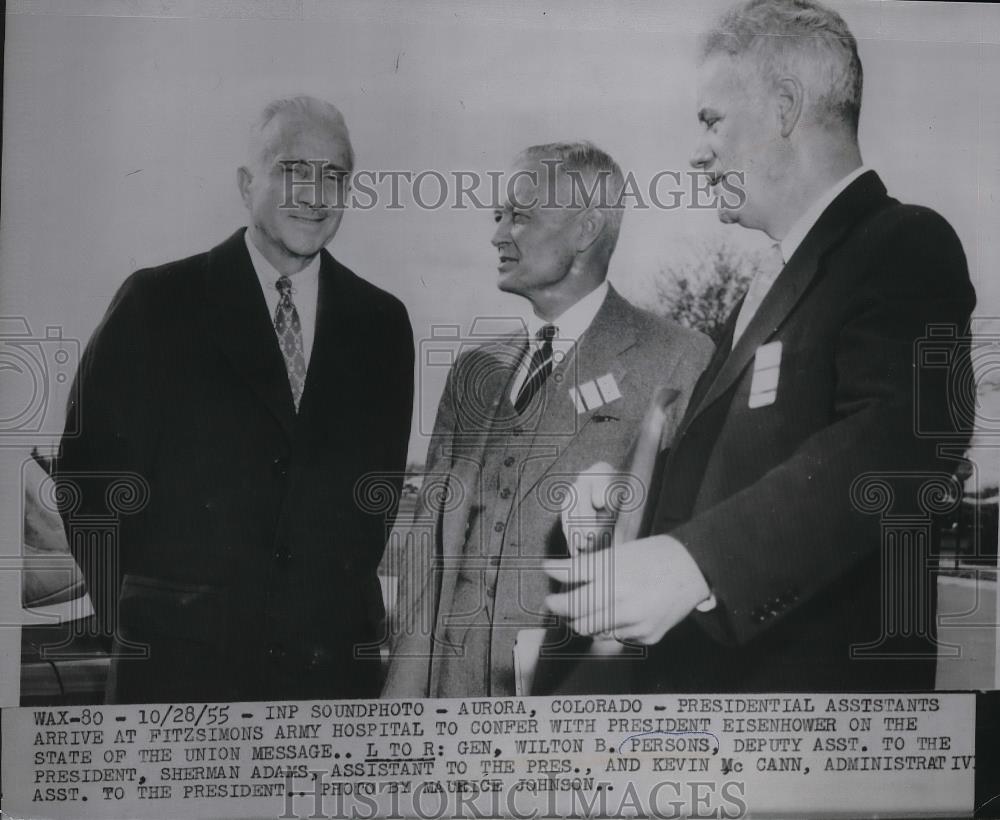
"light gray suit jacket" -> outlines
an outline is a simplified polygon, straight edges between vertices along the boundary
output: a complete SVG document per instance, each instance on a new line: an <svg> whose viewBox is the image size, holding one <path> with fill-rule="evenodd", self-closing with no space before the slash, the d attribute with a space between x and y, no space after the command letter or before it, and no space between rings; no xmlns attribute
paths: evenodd
<svg viewBox="0 0 1000 820"><path fill-rule="evenodd" d="M683 414L694 385L712 355L713 345L706 336L634 307L612 288L591 324L571 353L553 369L546 386L546 402L524 426L513 413L509 397L511 381L524 347L524 338L506 337L463 354L453 365L441 400L429 452L423 492L414 517L399 582L391 661L383 697L432 697L438 687L432 653L461 652L461 648L444 641L444 619L450 615L465 542L476 543L477 534L469 532L470 512L483 501L486 449L517 426L527 428L513 435L530 437L529 453L518 465L502 560L519 562L518 590L497 594L494 622L508 627L494 639L492 654L508 664L516 626L554 626L554 619L535 612L548 589L549 578L531 565L566 551L560 524L560 495L581 472L600 460L625 469L641 422L655 390L661 386L676 388L682 394L669 410L665 446ZM611 373L622 396L582 412L569 391Z"/></svg>

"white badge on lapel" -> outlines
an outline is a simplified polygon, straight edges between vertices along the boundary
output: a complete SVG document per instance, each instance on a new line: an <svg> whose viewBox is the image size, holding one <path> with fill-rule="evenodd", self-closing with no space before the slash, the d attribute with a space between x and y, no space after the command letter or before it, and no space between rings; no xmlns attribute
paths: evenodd
<svg viewBox="0 0 1000 820"><path fill-rule="evenodd" d="M782 341L775 341L760 346L756 351L748 404L749 409L753 409L770 405L776 401L779 380L782 351Z"/></svg>
<svg viewBox="0 0 1000 820"><path fill-rule="evenodd" d="M579 414L590 412L623 396L612 373L608 373L596 379L585 382L576 387L568 389L569 394Z"/></svg>

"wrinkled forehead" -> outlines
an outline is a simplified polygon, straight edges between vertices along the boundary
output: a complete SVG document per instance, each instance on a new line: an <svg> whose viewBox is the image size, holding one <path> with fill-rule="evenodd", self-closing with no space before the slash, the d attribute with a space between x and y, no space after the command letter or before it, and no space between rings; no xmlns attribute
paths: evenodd
<svg viewBox="0 0 1000 820"><path fill-rule="evenodd" d="M723 102L732 102L736 98L745 94L759 74L751 56L734 57L724 53L715 53L707 56L698 64L696 82L696 96L699 109L708 105L717 105Z"/></svg>
<svg viewBox="0 0 1000 820"><path fill-rule="evenodd" d="M346 169L350 166L349 138L345 126L332 120L302 115L279 114L266 125L262 135L264 144L275 160L319 160Z"/></svg>

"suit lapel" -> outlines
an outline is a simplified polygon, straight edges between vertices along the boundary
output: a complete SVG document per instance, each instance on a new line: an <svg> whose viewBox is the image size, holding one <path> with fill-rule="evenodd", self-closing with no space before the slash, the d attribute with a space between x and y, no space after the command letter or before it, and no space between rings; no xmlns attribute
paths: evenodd
<svg viewBox="0 0 1000 820"><path fill-rule="evenodd" d="M600 407L579 415L569 393L570 389L611 372L616 372L616 380L624 376L624 370L615 371L615 361L626 351L636 344L637 336L633 321L634 314L629 305L613 288L609 288L608 294L590 326L578 341L573 351L553 371L546 383L546 405L538 424L535 440L543 450L537 458L526 461L518 488L519 502L523 500L546 475L551 472L595 416L603 413Z"/></svg>
<svg viewBox="0 0 1000 820"><path fill-rule="evenodd" d="M205 290L206 299L205 332L224 352L232 365L275 418L288 437L292 437L295 421L295 412L285 364L277 343L271 318L243 237L245 231L241 229L226 241L209 252L207 263Z"/></svg>
<svg viewBox="0 0 1000 820"><path fill-rule="evenodd" d="M755 355L758 348L777 332L814 281L821 268L822 257L859 221L886 196L886 191L876 172L867 172L849 185L823 213L782 270L743 333L721 364L714 379L707 385L704 396L689 414L688 423L729 390L741 375ZM726 338L731 339L739 304L727 322L728 332Z"/></svg>
<svg viewBox="0 0 1000 820"><path fill-rule="evenodd" d="M471 505L478 503L479 494L482 489L483 452L499 412L514 412L507 397L515 370L521 358L510 353L514 348L522 353L527 340L522 336L515 334L489 348L479 350L463 362L463 373L459 379L455 401L461 403L470 388L480 392L484 384L491 386L490 394L476 398L484 412L475 414L484 421L470 433L463 434L462 445L456 448L448 478L449 482L457 482L464 493L464 501L455 508L442 511L440 522L441 550L443 561L438 609L438 613L450 613L456 585L459 565L462 560L466 525L469 519ZM475 378L485 372L497 373L497 378L484 382ZM436 630L444 624L439 616L436 622Z"/></svg>
<svg viewBox="0 0 1000 820"><path fill-rule="evenodd" d="M339 385L357 383L347 371L365 361L364 346L377 329L357 327L351 309L351 300L347 291L347 271L325 250L321 250L318 284L316 322L314 337L299 413L300 419L306 419L316 412L327 412L326 408L334 406L344 407L344 397L339 394Z"/></svg>
<svg viewBox="0 0 1000 820"><path fill-rule="evenodd" d="M736 321L740 310L745 299L745 295L737 303L731 312L724 325L714 353L705 370L699 378L692 393L684 416L675 435L675 441L679 438L687 428L689 423L701 407L704 398L715 381L727 359L731 350Z"/></svg>

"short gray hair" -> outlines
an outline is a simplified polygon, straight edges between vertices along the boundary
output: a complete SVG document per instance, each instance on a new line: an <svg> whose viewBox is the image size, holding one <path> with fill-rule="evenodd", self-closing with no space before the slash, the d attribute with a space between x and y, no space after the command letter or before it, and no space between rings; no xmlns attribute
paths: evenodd
<svg viewBox="0 0 1000 820"><path fill-rule="evenodd" d="M860 114L863 74L855 38L840 15L813 0L749 0L725 12L710 31L703 36L700 47L700 60L721 52L735 58L751 56L764 82L774 82L790 74L799 78L807 92L807 100L821 120L845 123L856 133Z"/></svg>
<svg viewBox="0 0 1000 820"><path fill-rule="evenodd" d="M585 204L599 207L606 215L606 225L605 229L608 252L612 251L617 243L623 212L621 200L624 187L624 176L617 162L607 153L589 141L558 142L529 146L517 156L529 161L539 162L546 161L556 163L556 174L571 179L575 200L578 192L583 197L594 191L594 201Z"/></svg>
<svg viewBox="0 0 1000 820"><path fill-rule="evenodd" d="M278 99L268 102L250 129L250 157L252 162L260 162L267 159L271 149L264 136L265 130L275 117L288 114L307 118L343 138L347 148L348 172L352 172L354 167L354 153L345 119L339 109L330 103L315 97L303 95Z"/></svg>

